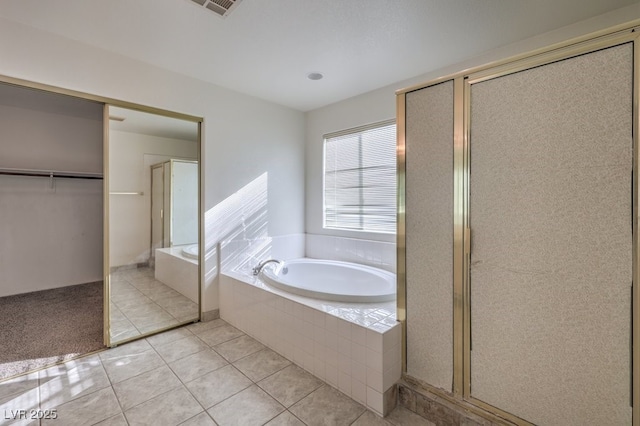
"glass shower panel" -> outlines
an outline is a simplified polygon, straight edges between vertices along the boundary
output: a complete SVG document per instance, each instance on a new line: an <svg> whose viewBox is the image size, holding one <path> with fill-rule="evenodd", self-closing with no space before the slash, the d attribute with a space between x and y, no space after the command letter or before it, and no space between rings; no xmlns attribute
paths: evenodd
<svg viewBox="0 0 640 426"><path fill-rule="evenodd" d="M170 190L171 204L170 208L171 240L171 245L186 245L198 243L198 166L197 162L193 162L176 160L171 160Z"/></svg>

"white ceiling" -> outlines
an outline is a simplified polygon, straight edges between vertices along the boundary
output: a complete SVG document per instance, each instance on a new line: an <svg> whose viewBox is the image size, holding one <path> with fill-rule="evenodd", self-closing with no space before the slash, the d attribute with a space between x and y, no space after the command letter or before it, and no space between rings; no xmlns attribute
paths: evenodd
<svg viewBox="0 0 640 426"><path fill-rule="evenodd" d="M635 3L640 7L640 0L243 0L228 17L222 18L188 0L0 0L0 16L222 86L296 109L307 111L446 66L478 55L482 52L508 44ZM306 79L310 72L322 72L325 78L316 82Z"/></svg>

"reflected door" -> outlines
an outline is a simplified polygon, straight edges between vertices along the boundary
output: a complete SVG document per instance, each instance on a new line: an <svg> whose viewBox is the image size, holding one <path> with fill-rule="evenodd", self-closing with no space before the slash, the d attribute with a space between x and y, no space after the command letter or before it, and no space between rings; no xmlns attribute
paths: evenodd
<svg viewBox="0 0 640 426"><path fill-rule="evenodd" d="M163 221L164 213L164 176L163 167L161 166L152 166L151 171L152 177L151 192L151 251L150 256L154 265L155 265L155 250L164 247L163 241L164 237Z"/></svg>

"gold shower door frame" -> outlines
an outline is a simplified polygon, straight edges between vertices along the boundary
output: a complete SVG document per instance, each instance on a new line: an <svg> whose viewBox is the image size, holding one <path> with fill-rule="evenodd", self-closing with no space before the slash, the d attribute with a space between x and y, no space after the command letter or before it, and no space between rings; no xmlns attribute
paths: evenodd
<svg viewBox="0 0 640 426"><path fill-rule="evenodd" d="M473 397L471 393L471 325L470 259L472 231L470 227L470 125L470 93L473 84L566 59L627 43L633 43L633 105L632 110L633 148L632 217L633 221L631 361L632 393L632 425L640 426L640 320L640 293L637 285L640 280L640 262L638 225L640 180L639 176L640 152L639 142L640 120L640 20L515 57L444 77L397 92L398 172L397 303L397 317L403 326L402 357L404 377L449 401L460 403L468 410L494 415L497 422L501 418L520 425L532 425L529 422ZM406 94L438 84L446 81L454 81L453 175L453 272L453 373L452 394L407 376L407 352L406 323L407 319L406 274Z"/></svg>

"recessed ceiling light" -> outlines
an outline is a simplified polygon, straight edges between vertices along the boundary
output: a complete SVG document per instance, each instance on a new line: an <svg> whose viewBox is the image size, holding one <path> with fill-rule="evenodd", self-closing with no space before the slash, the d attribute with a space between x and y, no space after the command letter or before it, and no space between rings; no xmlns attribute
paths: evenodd
<svg viewBox="0 0 640 426"><path fill-rule="evenodd" d="M323 74L316 72L312 72L307 75L308 79L313 80L319 80L323 78Z"/></svg>

